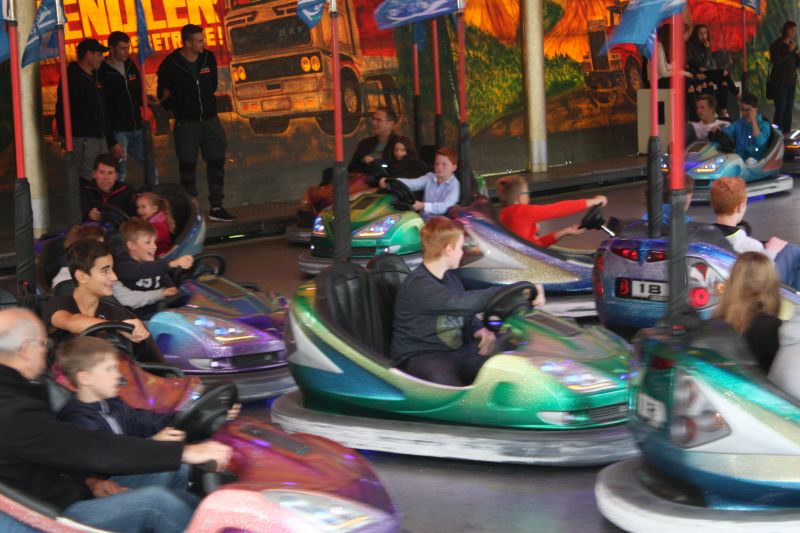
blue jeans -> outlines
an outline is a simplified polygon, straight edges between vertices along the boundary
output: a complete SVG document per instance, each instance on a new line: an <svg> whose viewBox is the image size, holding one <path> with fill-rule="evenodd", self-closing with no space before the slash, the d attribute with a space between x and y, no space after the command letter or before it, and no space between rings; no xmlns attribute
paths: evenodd
<svg viewBox="0 0 800 533"><path fill-rule="evenodd" d="M168 471L148 474L128 475L121 475L113 476L109 479L126 488L134 489L152 486L159 486L172 489L185 490L188 484L189 469L188 465L182 464L179 470L175 471Z"/></svg>
<svg viewBox="0 0 800 533"><path fill-rule="evenodd" d="M789 85L781 85L774 101L775 107L775 111L772 122L778 126L783 133L787 133L791 131L792 119L792 115L794 104L796 88L796 83Z"/></svg>
<svg viewBox="0 0 800 533"><path fill-rule="evenodd" d="M101 498L79 501L66 508L61 514L84 524L109 531L137 533L143 531L150 531L154 533L171 533L185 530L199 501L197 497L187 492L156 486L149 486Z"/></svg>
<svg viewBox="0 0 800 533"><path fill-rule="evenodd" d="M143 132L141 129L133 131L117 131L113 134L125 153L125 157L120 162L118 166L118 180L124 183L126 175L128 155L132 156L139 164L144 173L144 147ZM155 179L158 175L154 162L151 162L153 169L153 176Z"/></svg>
<svg viewBox="0 0 800 533"><path fill-rule="evenodd" d="M782 281L797 290L800 290L800 246L792 243L788 243L775 258L775 266Z"/></svg>

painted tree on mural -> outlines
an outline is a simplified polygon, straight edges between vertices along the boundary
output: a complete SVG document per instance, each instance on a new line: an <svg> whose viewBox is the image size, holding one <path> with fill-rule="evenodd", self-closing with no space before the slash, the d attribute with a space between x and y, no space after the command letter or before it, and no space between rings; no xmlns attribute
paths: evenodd
<svg viewBox="0 0 800 533"><path fill-rule="evenodd" d="M558 0L563 8L563 15L559 21L545 37L544 47L546 57L554 57L560 55L565 55L579 62L589 53L589 45L587 35L587 20L607 19L607 6L613 3L606 0Z"/></svg>

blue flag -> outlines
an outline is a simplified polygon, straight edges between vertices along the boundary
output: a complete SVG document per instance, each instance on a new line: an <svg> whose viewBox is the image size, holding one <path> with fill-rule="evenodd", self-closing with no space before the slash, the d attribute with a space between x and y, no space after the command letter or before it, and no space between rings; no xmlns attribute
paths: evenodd
<svg viewBox="0 0 800 533"><path fill-rule="evenodd" d="M681 11L686 5L686 0L633 0L624 11L619 24L606 45L606 50L617 44L636 44L642 51L649 58L652 48L652 35L663 20Z"/></svg>
<svg viewBox="0 0 800 533"><path fill-rule="evenodd" d="M146 19L141 0L135 0L135 5L137 21L138 51L139 65L143 65L145 60L154 53L149 40Z"/></svg>
<svg viewBox="0 0 800 533"><path fill-rule="evenodd" d="M325 0L298 0L297 7L297 16L310 28L315 27L320 21L322 17Z"/></svg>
<svg viewBox="0 0 800 533"><path fill-rule="evenodd" d="M419 50L423 50L425 46L426 38L426 26L421 23L412 23L412 33L413 43L417 46Z"/></svg>
<svg viewBox="0 0 800 533"><path fill-rule="evenodd" d="M741 5L746 8L753 10L757 15L761 16L761 0L741 0Z"/></svg>
<svg viewBox="0 0 800 533"><path fill-rule="evenodd" d="M457 0L385 0L375 9L374 16L379 29L388 29L415 22L432 18L457 11L458 7Z"/></svg>
<svg viewBox="0 0 800 533"><path fill-rule="evenodd" d="M42 0L38 10L35 16L34 22L25 47L22 60L22 67L49 58L58 56L58 38L56 29L57 22L55 1L62 1L60 0Z"/></svg>
<svg viewBox="0 0 800 533"><path fill-rule="evenodd" d="M4 62L10 57L9 38L5 25L5 21L0 17L0 63Z"/></svg>

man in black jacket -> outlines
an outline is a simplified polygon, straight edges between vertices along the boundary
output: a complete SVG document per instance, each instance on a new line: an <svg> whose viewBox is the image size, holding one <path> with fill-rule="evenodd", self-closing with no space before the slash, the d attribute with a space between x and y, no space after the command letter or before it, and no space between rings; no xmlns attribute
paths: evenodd
<svg viewBox="0 0 800 533"><path fill-rule="evenodd" d="M91 526L106 530L173 532L184 530L190 519L197 500L187 492L152 486L111 495L91 492L82 472L109 475L147 473L178 469L181 463L198 464L214 461L223 469L231 457L231 448L215 441L190 446L179 442L163 442L97 432L57 421L51 409L46 387L37 381L45 371L48 341L43 324L30 311L21 309L0 310L0 398L3 408L0 412L0 425L4 432L0 445L0 481L45 501L58 509L62 515Z"/></svg>
<svg viewBox="0 0 800 533"><path fill-rule="evenodd" d="M142 135L142 114L141 110L142 98L141 75L135 63L129 58L131 45L129 35L119 31L114 31L109 35L108 42L109 54L99 68L99 76L103 89L104 98L112 132L123 153L122 159L118 167L118 180L124 182L126 177L127 155L132 155L144 172L144 141Z"/></svg>
<svg viewBox="0 0 800 533"><path fill-rule="evenodd" d="M126 184L118 181L116 166L117 161L111 154L103 153L95 159L92 166L91 181L83 184L80 193L81 210L83 219L98 222L104 220L99 209L103 206L114 206L132 217L136 215L136 210L134 194L134 190Z"/></svg>
<svg viewBox="0 0 800 533"><path fill-rule="evenodd" d="M394 162L394 157L392 152L396 136L393 131L398 118L396 113L388 107L379 107L372 113L371 122L373 135L360 141L348 165L348 173L365 173L370 172L370 164L375 160L380 159L389 163Z"/></svg>
<svg viewBox="0 0 800 533"><path fill-rule="evenodd" d="M216 60L212 52L206 50L203 29L195 24L187 24L181 29L182 48L171 53L159 66L157 74L158 79L157 94L162 106L173 113L175 120L173 133L181 183L189 195L197 196L196 173L198 150L202 152L206 165L210 207L209 219L221 221L234 221L238 219L222 207L224 196L224 168L226 148L226 137L217 115L215 92L218 84L218 76Z"/></svg>
<svg viewBox="0 0 800 533"><path fill-rule="evenodd" d="M93 162L99 155L110 151L118 160L125 154L112 132L105 105L101 82L97 73L103 61L103 54L109 49L94 39L85 39L77 45L78 62L71 62L67 68L67 72L71 117L71 128L79 176L83 179L90 180ZM60 83L57 90L56 119L59 135L65 137L65 128L63 112L63 102Z"/></svg>

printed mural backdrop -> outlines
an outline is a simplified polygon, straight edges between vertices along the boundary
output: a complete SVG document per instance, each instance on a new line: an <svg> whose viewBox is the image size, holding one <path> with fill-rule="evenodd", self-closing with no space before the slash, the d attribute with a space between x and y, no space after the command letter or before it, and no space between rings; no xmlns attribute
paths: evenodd
<svg viewBox="0 0 800 533"><path fill-rule="evenodd" d="M296 0L143 0L153 51L146 68L149 92L155 93L155 69L166 55L180 46L180 27L189 22L204 26L207 46L216 53L220 67L219 100L230 146L227 173L229 205L298 198L306 186L317 183L321 169L330 164L333 151L329 21L326 14L320 25L310 30L294 15ZM604 56L600 49L627 2L604 0L544 0L546 108L552 153L569 143L573 160L597 158L599 139L614 137L617 143L611 149L622 155L635 152L636 90L641 82L641 57L636 49L619 47ZM524 133L520 14L520 0L468 0L468 109L475 153L474 166L481 173L524 167L520 139ZM369 134L368 111L380 105L391 105L402 115L401 129L411 134L412 30L408 27L383 32L376 28L372 14L380 0L346 0L341 3L340 32L342 39L346 158L360 138ZM71 55L78 41L89 36L104 41L112 30L122 30L131 35L134 53L137 47L134 0L65 0L67 49ZM741 10L736 0L689 0L690 21L709 25L716 58L739 78L741 70ZM762 0L762 16L748 15L746 37L752 90L763 98L763 82L769 69L767 50L785 20L797 18L797 7L792 0ZM443 16L439 24L444 109L447 120L447 144L456 145L456 47L453 19ZM426 23L420 54L425 144L433 141L433 105L430 23ZM155 147L161 176L177 174L166 113L154 109ZM54 59L41 67L46 131L50 130L58 72ZM0 161L12 162L9 98L0 97ZM59 148L49 141L46 155L52 167L59 163ZM0 67L0 94L8 95L8 65ZM10 165L3 165L4 180L13 175Z"/></svg>

